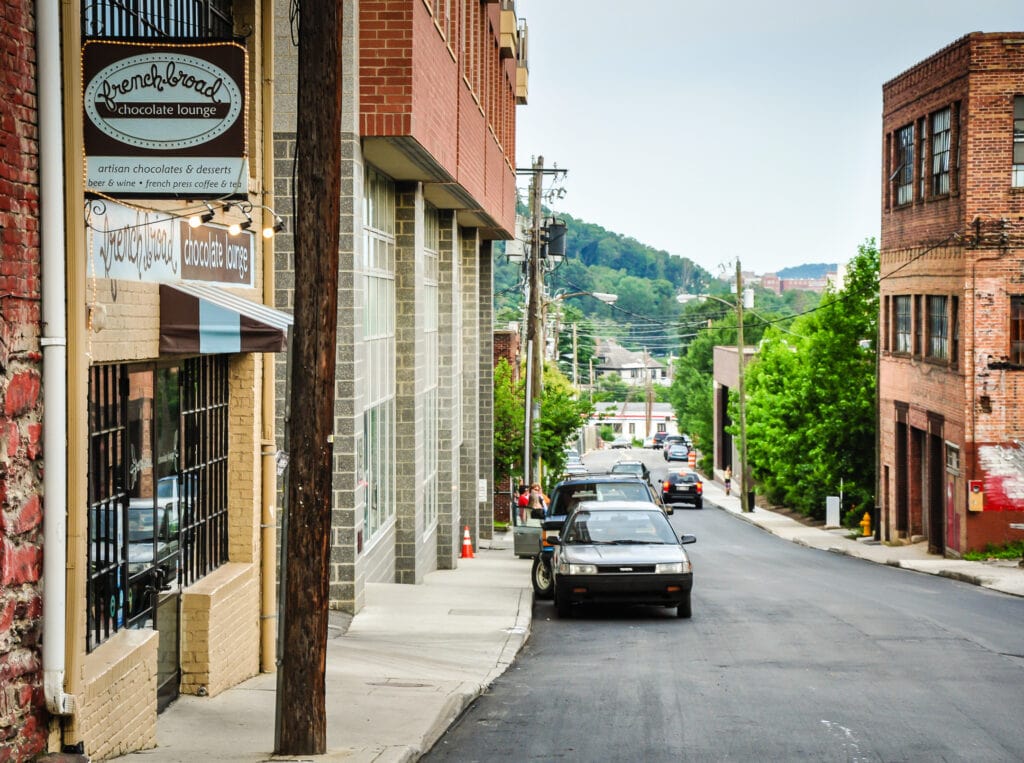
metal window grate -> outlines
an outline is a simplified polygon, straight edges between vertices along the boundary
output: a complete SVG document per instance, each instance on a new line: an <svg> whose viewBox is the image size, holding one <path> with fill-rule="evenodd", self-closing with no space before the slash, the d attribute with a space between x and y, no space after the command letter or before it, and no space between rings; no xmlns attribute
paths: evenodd
<svg viewBox="0 0 1024 763"><path fill-rule="evenodd" d="M182 585L189 585L228 561L228 407L229 395L227 360L225 356L215 355L186 360L182 366L181 412L183 429L184 461L182 472Z"/></svg>
<svg viewBox="0 0 1024 763"><path fill-rule="evenodd" d="M86 38L226 39L233 36L233 23L230 0L82 0L82 34Z"/></svg>
<svg viewBox="0 0 1024 763"><path fill-rule="evenodd" d="M127 586L127 546L121 541L127 534L124 506L127 502L124 455L127 432L125 410L122 404L126 375L124 366L98 366L90 369L89 390L89 448L88 513L87 650L91 650L125 625L123 593Z"/></svg>

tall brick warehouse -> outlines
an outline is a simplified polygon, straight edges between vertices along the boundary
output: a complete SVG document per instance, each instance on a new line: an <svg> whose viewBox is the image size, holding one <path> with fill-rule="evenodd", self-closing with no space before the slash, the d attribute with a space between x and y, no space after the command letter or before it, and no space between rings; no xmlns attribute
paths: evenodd
<svg viewBox="0 0 1024 763"><path fill-rule="evenodd" d="M0 124L0 242L0 404L0 651L0 760L25 760L46 749L47 717L42 704L41 617L42 510L40 472L42 468L39 335L40 277L38 159L33 2L16 0L7 4L0 25L0 54L6 72L0 83L0 97L6 106Z"/></svg>
<svg viewBox="0 0 1024 763"><path fill-rule="evenodd" d="M930 551L951 556L1022 537L1010 525L1024 520L1024 175L1024 33L970 33L883 85L883 150L880 311L880 461L879 488L882 534L885 541L926 537Z"/></svg>

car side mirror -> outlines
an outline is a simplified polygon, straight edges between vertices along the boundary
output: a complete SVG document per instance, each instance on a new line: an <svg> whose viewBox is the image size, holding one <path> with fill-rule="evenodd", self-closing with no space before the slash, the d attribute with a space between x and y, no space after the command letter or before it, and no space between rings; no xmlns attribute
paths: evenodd
<svg viewBox="0 0 1024 763"><path fill-rule="evenodd" d="M557 535L549 535L545 537L544 542L547 545L556 546L561 544L561 538Z"/></svg>
<svg viewBox="0 0 1024 763"><path fill-rule="evenodd" d="M695 543L697 539L694 535L690 534L684 534L680 536L680 544L690 544Z"/></svg>
<svg viewBox="0 0 1024 763"><path fill-rule="evenodd" d="M545 510L542 508L532 508L529 516L533 519L538 519L543 520L545 517Z"/></svg>

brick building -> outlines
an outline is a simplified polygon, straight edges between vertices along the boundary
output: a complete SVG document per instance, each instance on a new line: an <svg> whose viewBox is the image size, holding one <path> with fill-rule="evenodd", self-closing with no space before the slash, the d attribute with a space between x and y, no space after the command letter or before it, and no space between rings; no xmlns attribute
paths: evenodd
<svg viewBox="0 0 1024 763"><path fill-rule="evenodd" d="M520 375L520 331L512 324L513 328L493 331L493 358L495 367L503 359L511 365L513 382L518 382ZM494 506L493 517L495 521L508 522L512 521L511 507L514 494L514 489L511 478L505 477L500 481L496 481L494 488Z"/></svg>
<svg viewBox="0 0 1024 763"><path fill-rule="evenodd" d="M883 149L880 314L880 450L879 499L883 540L926 537L931 551L953 555L1022 537L1010 524L1021 522L1024 500L1024 279L1024 33L970 33L883 85Z"/></svg>
<svg viewBox="0 0 1024 763"><path fill-rule="evenodd" d="M26 760L45 749L48 717L41 701L43 674L41 646L41 589L43 537L40 469L41 457L40 267L38 150L38 114L35 102L35 46L33 2L18 0L7 5L0 27L0 57L5 63L5 76L0 84L0 97L5 105L5 117L0 123L0 157L2 184L0 195L0 230L4 231L0 256L0 494L0 683L3 687L0 702L0 760Z"/></svg>
<svg viewBox="0 0 1024 763"><path fill-rule="evenodd" d="M362 607L367 582L419 583L432 570L454 567L458 563L463 527L468 526L475 541L492 533L493 455L492 240L511 238L515 222L515 108L527 97L523 34L511 0L348 0L343 3L343 148L334 483L333 551L329 594L332 608L355 612ZM290 39L289 2L278 2L274 128L279 198L283 212L289 213L291 166L302 102L294 76L298 54ZM293 303L291 253L282 239L277 262L277 304L286 309Z"/></svg>
<svg viewBox="0 0 1024 763"><path fill-rule="evenodd" d="M275 402L284 396L289 315L270 306L290 307L293 240L289 232L294 122L300 113L288 1L172 0L161 4L15 1L2 20L7 115L0 128L5 169L0 211L4 240L0 309L0 400L3 404L0 539L0 760L71 746L96 761L155 746L157 714L182 693L212 697L258 672L275 670L278 466ZM456 565L463 523L482 536L492 528L479 499L491 482L491 239L509 237L515 219L514 112L527 90L519 24L512 2L355 2L344 2L345 141L335 454L333 606L357 609L365 581L418 582L429 570ZM41 430L57 447L41 454Z"/></svg>

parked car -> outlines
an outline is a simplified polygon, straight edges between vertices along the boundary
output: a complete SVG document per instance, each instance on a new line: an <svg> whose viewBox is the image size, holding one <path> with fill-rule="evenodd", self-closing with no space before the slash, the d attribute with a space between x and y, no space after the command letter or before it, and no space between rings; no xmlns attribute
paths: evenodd
<svg viewBox="0 0 1024 763"><path fill-rule="evenodd" d="M668 461L688 461L689 449L684 443L679 442L670 445L665 455L665 459Z"/></svg>
<svg viewBox="0 0 1024 763"><path fill-rule="evenodd" d="M667 458L669 450L672 445L681 443L685 444L685 439L683 435L666 435L662 444L664 458Z"/></svg>
<svg viewBox="0 0 1024 763"><path fill-rule="evenodd" d="M667 510L662 506L660 495L647 483L632 475L592 475L564 480L558 483L552 491L550 504L546 511L538 510L531 512L531 521L540 520L541 527L531 575L532 584L537 598L548 599L552 596L550 564L553 547L543 541L547 534L559 532L569 513L584 501L603 501L626 500L649 502L660 510Z"/></svg>
<svg viewBox="0 0 1024 763"><path fill-rule="evenodd" d="M609 474L627 474L635 476L650 484L651 484L650 472L645 463L639 460L621 460L612 465L608 470Z"/></svg>
<svg viewBox="0 0 1024 763"><path fill-rule="evenodd" d="M587 475L589 473L587 467L578 461L571 463L567 463L563 470L565 478Z"/></svg>
<svg viewBox="0 0 1024 763"><path fill-rule="evenodd" d="M559 617L570 617L574 606L581 604L621 603L675 607L678 618L692 617L691 593L693 582L692 564L683 546L697 541L693 535L678 536L664 513L648 503L628 501L588 502L578 505L566 521L560 535L549 538L554 550L552 568L555 609Z"/></svg>
<svg viewBox="0 0 1024 763"><path fill-rule="evenodd" d="M615 449L628 449L633 447L632 437L621 436L614 439L610 444L610 448Z"/></svg>
<svg viewBox="0 0 1024 763"><path fill-rule="evenodd" d="M656 432L653 436L653 441L652 448L663 448L664 440L668 436L666 432Z"/></svg>
<svg viewBox="0 0 1024 763"><path fill-rule="evenodd" d="M670 471L662 482L662 501L666 506L677 504L691 504L698 509L702 509L703 499L703 484L701 478L695 471L689 470Z"/></svg>

